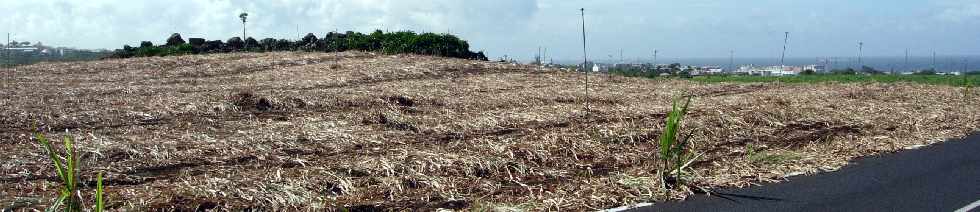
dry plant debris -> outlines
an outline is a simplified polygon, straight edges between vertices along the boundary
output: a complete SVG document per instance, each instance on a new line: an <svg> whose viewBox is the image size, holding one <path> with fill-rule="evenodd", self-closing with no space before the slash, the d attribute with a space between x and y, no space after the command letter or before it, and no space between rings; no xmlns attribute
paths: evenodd
<svg viewBox="0 0 980 212"><path fill-rule="evenodd" d="M30 136L38 129L53 138L70 133L77 138L84 182L92 183L96 172L106 172L108 209L171 210L267 208L281 210L330 210L345 206L355 210L449 209L594 210L636 203L681 199L692 192L689 186L667 196L657 175L656 142L672 98L685 94L696 96L683 127L703 157L693 165L692 187L740 187L762 182L779 181L792 174L810 174L838 169L853 158L891 152L967 135L980 127L978 95L964 95L963 88L912 84L705 84L679 80L654 80L603 76L590 79L592 110L584 111L583 74L519 65L408 55L382 55L359 52L337 53L259 53L125 59L75 63L44 63L3 71L0 106L0 204L39 209L52 202L58 184L44 152ZM94 189L94 184L86 183L82 189Z"/></svg>

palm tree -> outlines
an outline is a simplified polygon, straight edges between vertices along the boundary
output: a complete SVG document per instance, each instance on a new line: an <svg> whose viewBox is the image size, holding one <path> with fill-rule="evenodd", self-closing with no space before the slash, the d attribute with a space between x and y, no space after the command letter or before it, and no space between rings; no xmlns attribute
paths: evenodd
<svg viewBox="0 0 980 212"><path fill-rule="evenodd" d="M243 40L246 39L246 25L248 14L247 12L244 12L240 14L239 17L241 20L243 24L243 34L242 38ZM248 48L247 43L246 43L245 47L246 49Z"/></svg>

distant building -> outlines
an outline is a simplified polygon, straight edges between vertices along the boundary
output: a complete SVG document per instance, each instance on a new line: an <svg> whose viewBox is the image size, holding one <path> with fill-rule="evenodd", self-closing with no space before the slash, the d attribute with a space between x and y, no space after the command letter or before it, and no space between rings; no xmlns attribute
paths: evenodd
<svg viewBox="0 0 980 212"><path fill-rule="evenodd" d="M740 67L733 73L740 74L748 75L767 76L789 76L798 75L804 71L809 70L816 72L826 72L826 66L822 65L815 65L793 66L762 66L749 65Z"/></svg>
<svg viewBox="0 0 980 212"><path fill-rule="evenodd" d="M11 47L9 48L5 48L8 50L18 51L25 52L34 52L38 50L38 48L34 47Z"/></svg>
<svg viewBox="0 0 980 212"><path fill-rule="evenodd" d="M815 72L826 72L826 66L822 65L807 65L802 67L803 70L812 70Z"/></svg>

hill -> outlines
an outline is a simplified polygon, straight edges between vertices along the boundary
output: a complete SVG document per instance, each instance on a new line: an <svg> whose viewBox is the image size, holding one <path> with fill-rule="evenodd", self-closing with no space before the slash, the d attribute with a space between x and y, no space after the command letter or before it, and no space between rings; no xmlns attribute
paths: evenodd
<svg viewBox="0 0 980 212"><path fill-rule="evenodd" d="M885 153L965 135L980 128L978 95L950 86L907 84L762 84L700 83L682 80L658 80L592 75L588 111L582 73L490 62L411 55L387 55L359 52L325 53L278 52L221 54L120 59L71 63L43 63L2 71L0 96L0 199L0 203L29 202L25 207L38 208L51 203L57 191L53 167L30 134L39 130L52 138L69 134L77 137L83 179L92 179L97 171L107 172L108 207L134 210L223 208L332 209L345 206L354 210L393 209L482 208L593 210L633 203L682 198L699 187L748 186L761 181L777 181L788 175L834 170L856 157ZM699 154L688 185L667 193L657 175L656 142L672 99L683 94L694 95L693 107L682 128Z"/></svg>

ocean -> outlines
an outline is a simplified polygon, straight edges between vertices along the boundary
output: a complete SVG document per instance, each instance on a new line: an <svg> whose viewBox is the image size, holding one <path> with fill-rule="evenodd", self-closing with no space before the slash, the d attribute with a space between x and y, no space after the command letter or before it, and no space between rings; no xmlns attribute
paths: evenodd
<svg viewBox="0 0 980 212"><path fill-rule="evenodd" d="M791 66L814 65L824 65L828 67L828 70L835 69L844 69L849 67L860 70L862 62L865 66L873 67L877 70L883 71L910 72L934 68L936 71L945 72L980 71L980 56L937 56L934 63L933 57L911 57L906 61L906 57L863 57L860 64L857 57L824 57L802 58L786 58L785 65ZM727 69L730 65L730 58L660 58L657 63L662 64L679 63L683 65L708 66L719 66ZM755 65L758 66L769 66L780 65L780 58L739 58L735 57L734 62L735 66ZM628 60L627 63L652 63L652 59L647 60ZM621 61L612 61L604 60L597 62L604 63L620 63ZM568 61L562 64L573 64L579 62L573 61Z"/></svg>

